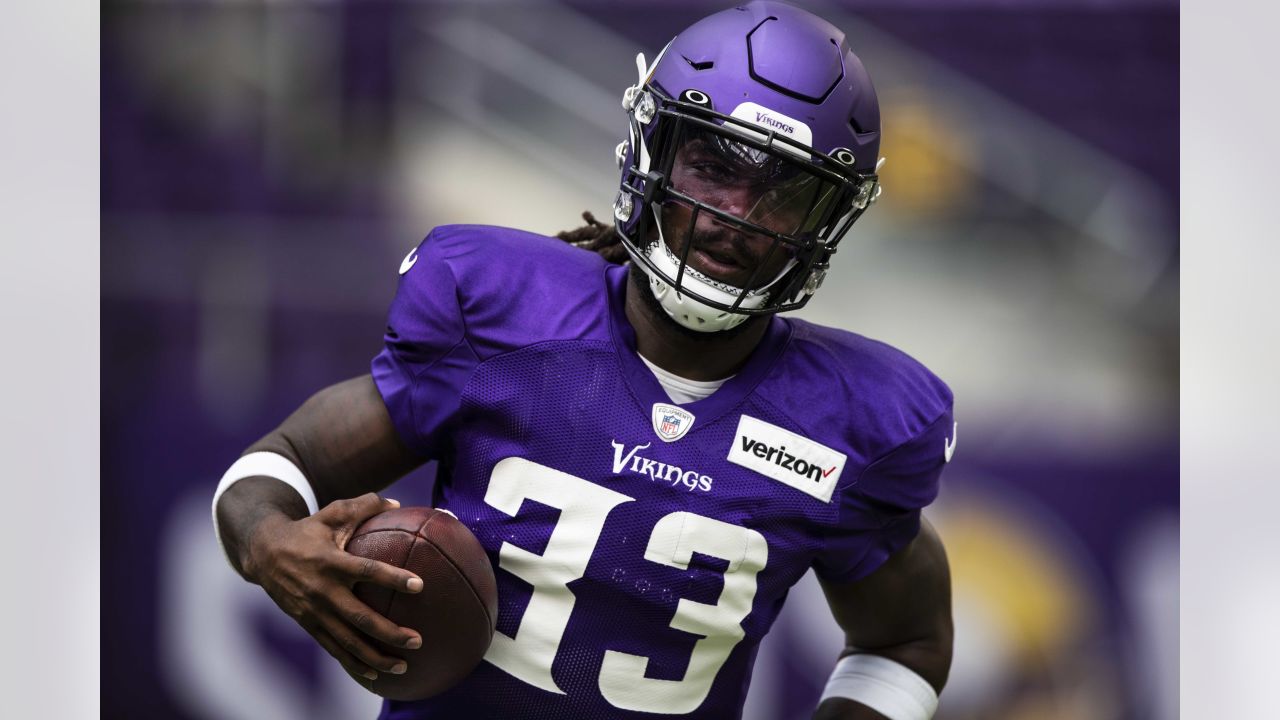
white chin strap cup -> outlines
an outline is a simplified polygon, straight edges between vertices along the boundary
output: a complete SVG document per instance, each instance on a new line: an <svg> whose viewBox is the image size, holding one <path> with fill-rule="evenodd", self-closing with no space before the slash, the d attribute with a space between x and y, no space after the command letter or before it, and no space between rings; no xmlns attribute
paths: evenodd
<svg viewBox="0 0 1280 720"><path fill-rule="evenodd" d="M744 314L732 313L712 307L690 296L680 294L669 284L654 274L649 274L650 288L664 311L679 324L697 332L716 332L730 329L744 322L749 316ZM702 279L692 268L687 268L681 281L684 287L704 297L730 306L737 301L743 291L735 288L733 292L715 286ZM678 276L678 263L666 250L665 242L660 238L658 242L652 244L647 252L648 258L663 274L673 278ZM760 308L768 298L767 293L748 293L739 307L750 309Z"/></svg>

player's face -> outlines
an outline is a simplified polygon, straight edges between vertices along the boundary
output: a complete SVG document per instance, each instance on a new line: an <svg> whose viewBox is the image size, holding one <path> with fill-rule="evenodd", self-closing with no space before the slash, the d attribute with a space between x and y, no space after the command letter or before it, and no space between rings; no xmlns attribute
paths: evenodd
<svg viewBox="0 0 1280 720"><path fill-rule="evenodd" d="M800 169L796 164L717 135L691 136L679 145L671 172L671 188L710 206L774 232L792 235L802 234L826 208L825 203L834 190L817 177ZM675 198L663 204L664 234L674 254L682 256L686 243L692 242L688 261L693 268L710 277L738 288L757 289L776 279L793 255L792 250L769 236L730 224L707 212L699 213L690 233L691 206Z"/></svg>

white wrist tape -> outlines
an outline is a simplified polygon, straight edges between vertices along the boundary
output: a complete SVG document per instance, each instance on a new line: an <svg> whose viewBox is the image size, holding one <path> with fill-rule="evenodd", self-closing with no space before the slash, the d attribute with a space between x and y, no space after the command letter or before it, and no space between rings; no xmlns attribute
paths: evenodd
<svg viewBox="0 0 1280 720"><path fill-rule="evenodd" d="M929 720L937 710L938 696L933 687L919 675L902 664L881 656L865 653L857 653L843 658L838 662L823 691L822 700L832 697L840 697L854 700L893 720Z"/></svg>
<svg viewBox="0 0 1280 720"><path fill-rule="evenodd" d="M221 536L217 515L217 504L223 493L238 481L249 477L264 476L280 480L295 490L305 502L309 514L315 514L318 510L318 501L314 491L300 469L289 460L281 455L271 452L261 451L248 454L240 458L224 473L214 494L212 505L213 524L219 547L227 554Z"/></svg>

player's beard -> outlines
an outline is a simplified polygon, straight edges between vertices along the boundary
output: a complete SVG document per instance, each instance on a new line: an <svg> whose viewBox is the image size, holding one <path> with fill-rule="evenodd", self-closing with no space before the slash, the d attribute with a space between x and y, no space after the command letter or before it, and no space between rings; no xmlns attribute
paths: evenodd
<svg viewBox="0 0 1280 720"><path fill-rule="evenodd" d="M682 337L699 343L712 344L735 338L760 322L766 320L768 316L751 317L739 324L729 329L713 332L701 332L685 327L670 317L653 294L647 274L635 263L630 263L629 276L632 288L641 298L648 313L658 319L657 322Z"/></svg>

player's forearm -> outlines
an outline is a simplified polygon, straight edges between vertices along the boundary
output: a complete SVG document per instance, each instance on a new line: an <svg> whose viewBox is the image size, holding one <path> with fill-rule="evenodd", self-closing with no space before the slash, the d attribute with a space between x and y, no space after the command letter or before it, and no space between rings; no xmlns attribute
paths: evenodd
<svg viewBox="0 0 1280 720"><path fill-rule="evenodd" d="M936 632L916 640L888 647L848 649L840 656L843 657L860 652L887 658L913 671L927 682L937 693L941 693L947 681L952 659L952 628L949 616L939 619Z"/></svg>
<svg viewBox="0 0 1280 720"><path fill-rule="evenodd" d="M272 476L243 478L226 488L218 498L215 510L220 538L230 562L246 578L252 580L252 539L272 522L295 520L309 515L308 501L321 508L333 501L379 491L422 462L398 438L372 379L367 375L334 385L315 394L275 429L244 451L244 457L268 452L286 461L295 477L293 487ZM312 494L313 498L305 501L301 494Z"/></svg>
<svg viewBox="0 0 1280 720"><path fill-rule="evenodd" d="M868 706L900 708L901 717L931 717L950 670L953 651L954 628L951 610L950 573L943 544L932 525L924 520L917 538L864 580L845 585L822 583L835 617L846 633L846 648L823 694L824 700L814 716L815 720L878 718L885 717Z"/></svg>
<svg viewBox="0 0 1280 720"><path fill-rule="evenodd" d="M269 531L274 522L297 520L307 516L309 512L305 502L299 494L290 487L276 479L268 477L250 477L234 484L219 497L216 508L218 527L226 556L238 573L251 582L256 582L251 552L253 538L258 531Z"/></svg>

